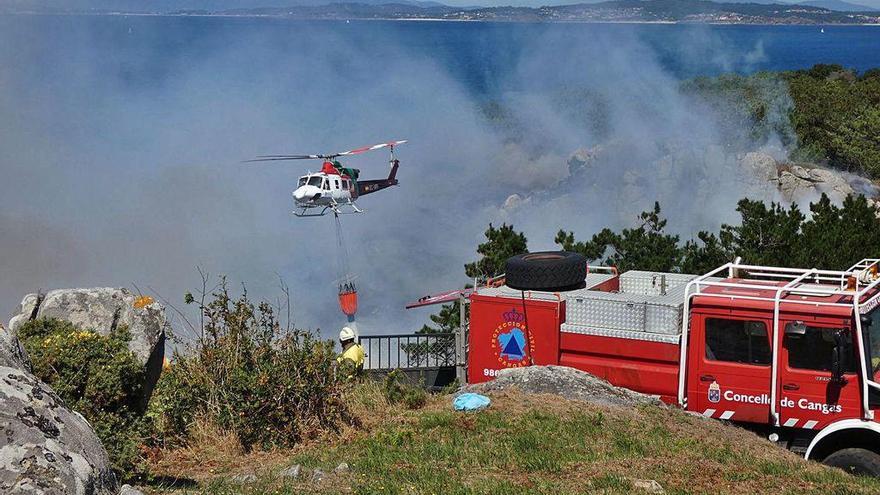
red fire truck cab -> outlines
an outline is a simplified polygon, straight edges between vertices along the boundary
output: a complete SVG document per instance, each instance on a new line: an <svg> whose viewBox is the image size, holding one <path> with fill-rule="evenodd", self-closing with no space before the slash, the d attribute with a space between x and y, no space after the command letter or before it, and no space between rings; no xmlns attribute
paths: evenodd
<svg viewBox="0 0 880 495"><path fill-rule="evenodd" d="M866 259L845 271L780 268L729 263L701 276L633 271L620 274L608 267L588 267L583 288L561 292L514 290L507 286L478 288L469 294L470 312L467 340L467 381L472 383L491 380L500 369L532 365L562 365L584 370L615 385L652 395L702 416L737 422L767 434L769 438L807 457L862 473L880 475L880 424L874 418L880 408L880 309L878 259Z"/></svg>

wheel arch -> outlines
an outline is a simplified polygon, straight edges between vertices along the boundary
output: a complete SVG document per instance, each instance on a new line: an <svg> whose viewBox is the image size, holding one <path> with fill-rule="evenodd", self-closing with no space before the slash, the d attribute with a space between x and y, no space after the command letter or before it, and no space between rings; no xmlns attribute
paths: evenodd
<svg viewBox="0 0 880 495"><path fill-rule="evenodd" d="M807 459L821 461L830 454L843 448L857 447L866 449L880 454L880 424L870 421L865 421L857 419L848 419L833 423L822 430L813 438L804 456Z"/></svg>

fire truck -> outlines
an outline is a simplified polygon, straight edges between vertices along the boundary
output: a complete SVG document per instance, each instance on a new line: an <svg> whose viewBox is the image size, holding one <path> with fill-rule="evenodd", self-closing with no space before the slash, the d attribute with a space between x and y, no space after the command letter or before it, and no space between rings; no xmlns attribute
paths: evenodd
<svg viewBox="0 0 880 495"><path fill-rule="evenodd" d="M620 273L614 268L587 266L585 259L573 253L547 252L517 256L508 261L505 283L494 283L458 294L470 307L466 335L466 378L469 384L491 380L501 369L533 365L562 365L586 371L617 386L656 396L693 414L733 422L762 433L772 441L806 457L857 473L880 476L880 426L875 417L880 411L880 295L879 259L865 259L844 271L771 267L731 262L702 275L632 271Z"/></svg>

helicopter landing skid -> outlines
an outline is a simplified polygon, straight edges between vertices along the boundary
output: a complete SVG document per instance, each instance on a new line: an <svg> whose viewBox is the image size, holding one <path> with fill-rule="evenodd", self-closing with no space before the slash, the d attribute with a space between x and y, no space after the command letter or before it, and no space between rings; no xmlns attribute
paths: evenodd
<svg viewBox="0 0 880 495"><path fill-rule="evenodd" d="M323 207L319 213L308 213L309 210L317 208L317 206L307 207L303 207L301 211L292 211L293 214L298 217L317 217L326 215L328 212L332 212L336 216L343 214L349 214L364 213L364 210L360 209L354 202L341 203L343 204L336 203Z"/></svg>

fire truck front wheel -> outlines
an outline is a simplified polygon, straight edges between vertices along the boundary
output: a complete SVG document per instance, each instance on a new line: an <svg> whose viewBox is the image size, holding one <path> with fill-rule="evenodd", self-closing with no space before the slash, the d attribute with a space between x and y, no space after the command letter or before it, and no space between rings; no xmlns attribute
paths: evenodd
<svg viewBox="0 0 880 495"><path fill-rule="evenodd" d="M824 459L823 463L830 466L842 469L852 474L880 477L880 454L874 452L866 449L858 448L847 448L835 452Z"/></svg>
<svg viewBox="0 0 880 495"><path fill-rule="evenodd" d="M522 254L509 258L506 263L505 277L507 286L515 289L523 290L562 291L583 287L586 275L586 258L581 254L564 251L548 251Z"/></svg>

